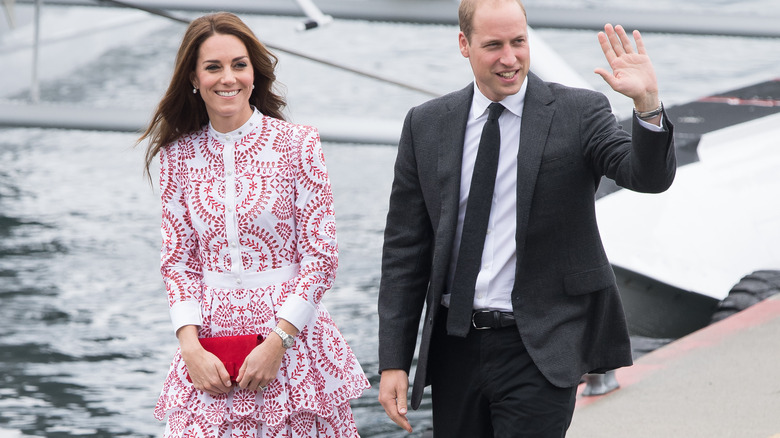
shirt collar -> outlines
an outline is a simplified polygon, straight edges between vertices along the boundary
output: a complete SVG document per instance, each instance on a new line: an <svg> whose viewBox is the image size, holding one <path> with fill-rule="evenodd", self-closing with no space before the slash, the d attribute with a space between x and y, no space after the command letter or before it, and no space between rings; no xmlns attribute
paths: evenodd
<svg viewBox="0 0 780 438"><path fill-rule="evenodd" d="M528 78L527 75L520 89L516 94L508 96L501 101L500 102L506 109L518 117L522 117L522 113L525 99L528 82ZM473 86L474 88L473 98L471 108L471 117L475 119L478 118L487 112L488 107L492 101L483 95L474 80Z"/></svg>

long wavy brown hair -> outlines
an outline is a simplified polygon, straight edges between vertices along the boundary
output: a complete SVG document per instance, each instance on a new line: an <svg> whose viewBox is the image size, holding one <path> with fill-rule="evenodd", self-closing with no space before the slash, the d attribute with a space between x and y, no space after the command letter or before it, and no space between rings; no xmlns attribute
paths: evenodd
<svg viewBox="0 0 780 438"><path fill-rule="evenodd" d="M158 105L149 125L138 141L149 140L145 156L145 173L151 181L150 166L160 149L171 143L183 135L196 131L209 122L205 105L201 97L192 93L191 75L195 70L199 49L204 41L215 34L233 35L241 40L247 49L254 72L254 86L248 102L265 115L284 120L282 110L286 104L285 99L274 91L276 78L275 69L278 59L256 37L249 27L235 15L227 12L219 12L200 17L191 22L185 33L177 54L171 82L164 96Z"/></svg>

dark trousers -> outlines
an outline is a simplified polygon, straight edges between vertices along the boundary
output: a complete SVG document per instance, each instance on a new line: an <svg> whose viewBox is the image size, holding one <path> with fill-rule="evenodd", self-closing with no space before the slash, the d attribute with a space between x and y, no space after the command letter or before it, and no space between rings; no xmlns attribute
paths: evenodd
<svg viewBox="0 0 780 438"><path fill-rule="evenodd" d="M523 343L517 328L513 326L499 329L479 330L472 328L466 338L451 337L446 334L446 308L435 327L429 366L432 388L434 438L564 438L571 421L575 405L576 388L559 388L549 383L534 364Z"/></svg>

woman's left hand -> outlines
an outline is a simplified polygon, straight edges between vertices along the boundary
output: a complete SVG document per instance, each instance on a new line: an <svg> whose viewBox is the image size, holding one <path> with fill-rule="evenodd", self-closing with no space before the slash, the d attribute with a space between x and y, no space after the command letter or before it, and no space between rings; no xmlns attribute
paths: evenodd
<svg viewBox="0 0 780 438"><path fill-rule="evenodd" d="M257 390L266 387L271 381L275 379L281 365L282 359L286 350L282 345L280 338L273 333L267 339L258 346L248 355L239 371L238 376L236 380L240 388L244 389Z"/></svg>
<svg viewBox="0 0 780 438"><path fill-rule="evenodd" d="M265 388L271 381L275 379L281 365L282 359L286 350L282 344L282 338L271 331L267 338L248 355L239 371L238 376L236 380L240 388L245 389L257 390L261 388ZM278 325L283 331L293 336L298 335L298 329L284 319L280 319Z"/></svg>

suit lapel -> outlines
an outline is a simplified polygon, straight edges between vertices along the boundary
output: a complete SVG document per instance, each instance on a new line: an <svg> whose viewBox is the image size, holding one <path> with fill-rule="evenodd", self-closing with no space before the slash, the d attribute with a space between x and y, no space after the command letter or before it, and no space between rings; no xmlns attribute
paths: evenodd
<svg viewBox="0 0 780 438"><path fill-rule="evenodd" d="M555 98L545 83L540 78L529 72L529 81L524 105L518 155L517 198L517 228L516 232L517 254L517 266L520 267L524 251L530 208L540 167L545 144L550 133L550 128L555 110L551 104Z"/></svg>
<svg viewBox="0 0 780 438"><path fill-rule="evenodd" d="M457 218L465 128L470 109L473 90L473 84L459 92L447 105L447 111L442 113L441 128L442 139L439 145L438 157L439 161L438 174L441 191L441 210L442 220L452 222L453 228Z"/></svg>
<svg viewBox="0 0 780 438"><path fill-rule="evenodd" d="M437 171L440 190L440 213L439 222L436 226L436 247L434 253L432 281L439 297L444 288L456 229L459 205L460 185L465 128L471 105L473 94L473 83L453 95L446 103L446 110L441 112L441 117L437 124L441 134L441 140L438 144L438 166Z"/></svg>

